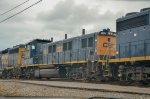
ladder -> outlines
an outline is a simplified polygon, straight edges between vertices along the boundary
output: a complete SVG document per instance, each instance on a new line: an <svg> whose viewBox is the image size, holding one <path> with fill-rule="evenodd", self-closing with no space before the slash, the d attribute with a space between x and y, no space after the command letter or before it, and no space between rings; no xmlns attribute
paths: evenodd
<svg viewBox="0 0 150 99"><path fill-rule="evenodd" d="M104 56L103 59L103 61L105 57L106 57L105 61L106 60L105 64L102 65L103 75L105 77L110 77L111 75L111 73L109 63L110 65L109 61L110 63L111 50L111 42L108 42L108 46Z"/></svg>

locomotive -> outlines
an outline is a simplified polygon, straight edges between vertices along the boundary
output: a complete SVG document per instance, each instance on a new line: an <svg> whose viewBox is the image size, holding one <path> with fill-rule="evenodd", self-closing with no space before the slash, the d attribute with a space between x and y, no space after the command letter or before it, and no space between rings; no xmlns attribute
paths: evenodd
<svg viewBox="0 0 150 99"><path fill-rule="evenodd" d="M140 12L137 12L127 13L126 16L121 18L117 19L116 23L117 37L117 49L118 55L116 55L116 57L115 61L117 61L119 66L119 75L121 80L135 80L135 81L139 80L141 81L150 80L150 58L150 37L150 8L143 8L145 9L141 9Z"/></svg>
<svg viewBox="0 0 150 99"><path fill-rule="evenodd" d="M145 8L138 12L127 13L126 16L120 18L116 20L116 32L113 32L108 29L104 29L101 31L88 34L85 34L85 29L82 30L82 35L77 37L67 38L67 34L65 34L65 39L59 41L53 42L53 38L50 40L35 39L26 44L15 46L12 48L7 49L0 52L0 67L1 65L0 76L3 78L13 78L11 77L20 78L29 78L27 79L36 78L51 78L56 77L69 79L74 80L94 80L99 81L108 80L112 80L114 79L120 81L150 81L150 50L149 52L150 44L150 38L149 40L150 34L150 8Z"/></svg>

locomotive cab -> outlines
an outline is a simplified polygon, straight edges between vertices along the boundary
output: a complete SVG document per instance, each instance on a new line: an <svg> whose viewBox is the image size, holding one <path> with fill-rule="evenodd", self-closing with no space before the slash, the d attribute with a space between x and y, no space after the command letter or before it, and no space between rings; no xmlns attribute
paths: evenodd
<svg viewBox="0 0 150 99"><path fill-rule="evenodd" d="M97 37L97 55L104 56L104 57L107 56L114 57L116 53L116 33L115 32L111 32L110 29L105 29L102 31L100 31L98 36Z"/></svg>

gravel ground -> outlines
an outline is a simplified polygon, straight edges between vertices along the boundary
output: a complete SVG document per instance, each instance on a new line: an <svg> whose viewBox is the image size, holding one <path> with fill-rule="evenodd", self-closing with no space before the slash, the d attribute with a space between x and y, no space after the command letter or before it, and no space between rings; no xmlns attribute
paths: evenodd
<svg viewBox="0 0 150 99"><path fill-rule="evenodd" d="M104 92L96 91L82 90L76 89L60 88L52 87L37 85L24 83L20 83L20 82L16 80L12 81L6 81L0 80L0 96L32 96L49 97L66 97L79 98L96 97L106 97L126 99L150 99L150 95L146 95L132 94L123 93L111 92Z"/></svg>

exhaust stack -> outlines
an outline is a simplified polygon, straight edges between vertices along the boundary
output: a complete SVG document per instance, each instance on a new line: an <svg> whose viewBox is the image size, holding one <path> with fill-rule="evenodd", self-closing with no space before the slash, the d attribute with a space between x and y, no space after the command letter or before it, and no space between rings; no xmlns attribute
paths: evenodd
<svg viewBox="0 0 150 99"><path fill-rule="evenodd" d="M82 35L85 35L85 29L82 29Z"/></svg>
<svg viewBox="0 0 150 99"><path fill-rule="evenodd" d="M51 37L51 42L53 42L53 37Z"/></svg>
<svg viewBox="0 0 150 99"><path fill-rule="evenodd" d="M65 39L67 39L67 34L65 34Z"/></svg>

